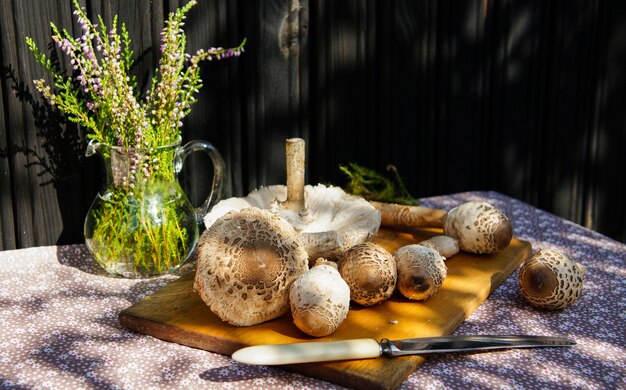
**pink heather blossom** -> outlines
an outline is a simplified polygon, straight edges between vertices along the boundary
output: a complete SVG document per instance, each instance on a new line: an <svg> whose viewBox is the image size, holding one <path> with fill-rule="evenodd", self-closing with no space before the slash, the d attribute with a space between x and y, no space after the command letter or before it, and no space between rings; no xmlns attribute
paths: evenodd
<svg viewBox="0 0 626 390"><path fill-rule="evenodd" d="M171 143L180 138L184 118L189 112L201 84L199 62L241 55L245 41L238 47L229 49L212 47L208 50L198 49L194 55L185 52L186 41L183 29L186 12L197 2L192 0L181 8L170 14L160 35L162 41L159 47L161 55L154 83L145 94L142 101L135 92L136 84L127 72L132 64L127 60L132 54L127 46L126 28L122 23L122 35L113 27L100 29L88 19L85 11L75 0L73 13L82 32L80 37L74 38L64 31L51 24L53 32L52 38L59 50L68 56L71 69L77 71L76 83L68 84L55 80L55 88L69 93L55 95L43 79L34 81L36 89L49 101L92 132L89 137L98 142L112 144L122 148L137 147L152 147ZM82 94L78 96L81 101L67 100L63 96L73 96L66 85L79 86ZM143 164L136 155L131 155L130 167L135 173ZM40 55L31 39L28 46L35 54ZM146 173L150 174L150 165L145 165ZM125 182L133 187L133 178ZM44 54L37 58L45 58Z"/></svg>

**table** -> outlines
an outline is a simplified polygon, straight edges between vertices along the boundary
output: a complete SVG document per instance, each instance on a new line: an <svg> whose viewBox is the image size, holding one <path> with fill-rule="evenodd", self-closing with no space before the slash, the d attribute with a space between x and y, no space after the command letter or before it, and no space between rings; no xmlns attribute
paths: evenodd
<svg viewBox="0 0 626 390"><path fill-rule="evenodd" d="M0 388L216 388L299 388L334 389L335 385L275 368L248 366L236 363L227 357L166 342L122 329L117 320L118 313L173 280L175 276L134 280L112 278L105 275L90 256L83 244L32 248L0 252ZM534 249L553 248L562 251L587 267L583 296L568 310L554 312L538 311L525 304L518 290L517 271L508 279L457 329L456 334L538 334L574 338L579 344L572 349L535 349L502 351L476 354L433 355L401 385L401 389L424 388L588 388L593 389L626 388L626 246L597 233L496 192L467 192L423 199L423 205L448 209L468 200L485 200L502 209L512 220L516 236L532 243Z"/></svg>

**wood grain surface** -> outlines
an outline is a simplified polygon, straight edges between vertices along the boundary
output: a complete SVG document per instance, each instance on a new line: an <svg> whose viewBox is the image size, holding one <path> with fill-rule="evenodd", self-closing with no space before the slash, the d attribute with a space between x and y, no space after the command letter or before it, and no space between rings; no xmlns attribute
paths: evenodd
<svg viewBox="0 0 626 390"><path fill-rule="evenodd" d="M189 14L185 27L188 53L213 46L234 46L247 36L246 54L234 60L202 64L203 87L184 125L183 140L202 139L213 143L224 157L228 170L228 195L243 196L259 186L284 183L284 139L298 136L307 140L308 183L345 184L346 178L336 166L352 161L381 172L388 163L397 167L411 193L420 197L479 189L495 190L626 242L626 180L617 180L626 164L625 55L626 2L593 0L527 2L471 0L456 6L455 2L432 0L417 1L201 0ZM45 107L31 80L49 77L25 46L25 35L33 38L44 52L58 54L62 67L70 72L68 57L57 51L50 37L50 21L78 37L81 31L72 14L72 0L4 0L0 5L0 250L83 242L83 220L104 178L97 158L84 158L85 142L81 132L50 107ZM168 13L187 0L78 0L93 20L100 13L108 26L116 13L129 29L137 61L133 70L144 92L158 64L161 28ZM206 198L212 178L210 159L198 152L186 164L180 181L196 207ZM80 148L69 148L73 141L83 142Z"/></svg>
<svg viewBox="0 0 626 390"><path fill-rule="evenodd" d="M226 324L209 310L192 288L194 273L189 273L120 313L119 318L121 324L128 329L169 341L226 355L230 355L241 347L262 344L341 340L356 338L394 339L435 336L451 334L521 263L530 253L531 247L529 243L514 238L509 246L502 252L490 256L460 253L447 260L448 275L439 292L425 302L412 302L396 293L387 301L377 306L366 308L353 304L346 320L333 335L322 338L312 338L301 332L293 323L289 313L277 319L249 327L237 327ZM287 369L348 387L383 388L395 388L425 360L421 355L397 358L383 358L338 362L304 364L283 366ZM436 229L409 231L381 229L374 241L392 252L404 245L416 243L440 232Z"/></svg>

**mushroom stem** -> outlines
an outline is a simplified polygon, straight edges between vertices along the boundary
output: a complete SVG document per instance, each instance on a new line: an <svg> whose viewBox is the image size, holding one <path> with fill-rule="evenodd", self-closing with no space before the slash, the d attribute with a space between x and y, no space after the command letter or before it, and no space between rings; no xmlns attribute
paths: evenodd
<svg viewBox="0 0 626 390"><path fill-rule="evenodd" d="M304 195L305 179L305 141L300 138L292 138L286 140L286 169L287 197L285 206L291 210L300 211L304 209L305 203Z"/></svg>
<svg viewBox="0 0 626 390"><path fill-rule="evenodd" d="M508 246L512 238L513 232L512 224L506 215L500 210L486 202L474 201L466 202L448 211L423 207L383 203L371 201L372 205L381 212L381 223L386 226L411 228L430 227L443 228L444 234L458 239L459 248L464 251L472 253L487 254L498 252Z"/></svg>
<svg viewBox="0 0 626 390"><path fill-rule="evenodd" d="M457 239L449 236L444 235L434 236L418 244L432 249L436 251L443 257L447 259L453 256L459 252L459 243Z"/></svg>
<svg viewBox="0 0 626 390"><path fill-rule="evenodd" d="M444 210L436 209L420 206L413 206L379 202L375 201L369 201L375 208L381 212L381 224L385 226L402 227L437 227L442 228L448 213Z"/></svg>

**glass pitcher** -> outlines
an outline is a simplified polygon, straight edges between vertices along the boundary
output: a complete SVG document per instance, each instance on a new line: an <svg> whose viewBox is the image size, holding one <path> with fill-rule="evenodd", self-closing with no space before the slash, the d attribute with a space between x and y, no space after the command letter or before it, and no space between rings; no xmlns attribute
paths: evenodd
<svg viewBox="0 0 626 390"><path fill-rule="evenodd" d="M172 144L151 148L125 148L91 141L85 155L90 156L97 152L103 159L106 172L106 183L93 202L85 220L84 233L87 247L97 262L109 273L125 277L148 277L174 272L192 256L198 240L198 225L210 207L221 198L224 163L218 151L209 143L202 141L192 141L182 146L180 140ZM201 207L194 208L178 182L178 175L187 156L194 151L205 151L210 157L214 167L214 174L210 193Z"/></svg>

